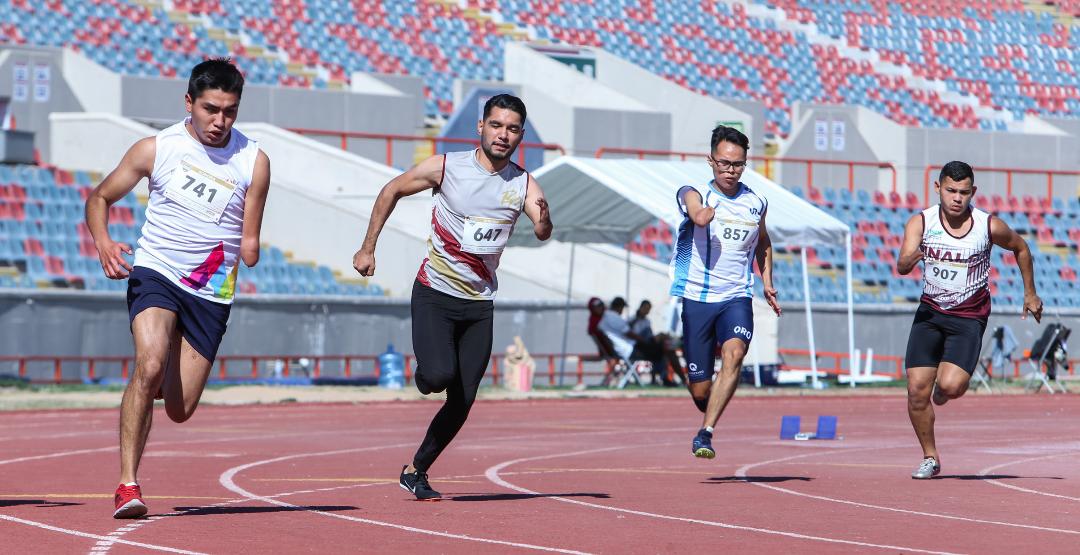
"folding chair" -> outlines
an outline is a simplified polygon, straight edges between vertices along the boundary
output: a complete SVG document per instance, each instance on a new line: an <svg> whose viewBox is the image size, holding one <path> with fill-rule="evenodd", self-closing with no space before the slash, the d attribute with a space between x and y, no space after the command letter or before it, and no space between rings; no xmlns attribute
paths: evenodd
<svg viewBox="0 0 1080 555"><path fill-rule="evenodd" d="M997 326L991 333L991 341L983 343L983 349L979 356L978 363L972 377L982 387L991 393L995 393L990 382L992 377L991 368L1004 368L1006 360L1012 361L1012 354L1015 349L1015 339L1007 348L1005 339L1007 334L1012 338L1012 332L1005 326ZM989 348L990 353L986 354Z"/></svg>
<svg viewBox="0 0 1080 555"><path fill-rule="evenodd" d="M1067 352L1067 339L1072 331L1063 324L1049 324L1031 350L1031 356L1027 359L1031 368L1025 388L1033 392L1038 392L1044 385L1051 394L1056 393L1050 379L1056 381L1056 368L1057 362L1055 358L1057 351ZM1067 393L1066 387L1059 383L1057 388L1063 393ZM1046 369L1044 373L1044 364Z"/></svg>
<svg viewBox="0 0 1080 555"><path fill-rule="evenodd" d="M644 385L640 375L641 371L651 372L651 363L647 361L632 361L619 355L615 350L609 338L603 332L599 331L590 335L597 347L599 355L607 360L608 370L601 384L610 387L612 379L618 377L615 387L619 389L624 388L630 381L634 381L640 386Z"/></svg>

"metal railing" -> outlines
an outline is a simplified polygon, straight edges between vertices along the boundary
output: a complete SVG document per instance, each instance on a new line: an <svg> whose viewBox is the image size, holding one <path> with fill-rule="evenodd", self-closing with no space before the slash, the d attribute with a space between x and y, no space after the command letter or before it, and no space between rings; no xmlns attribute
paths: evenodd
<svg viewBox="0 0 1080 555"><path fill-rule="evenodd" d="M395 142L407 141L412 142L429 142L433 152L438 144L466 144L479 147L479 139L448 137L432 137L420 135L413 135L330 130L306 128L288 128L286 130L302 135L337 137L340 141L340 148L347 151L350 139L385 141L385 164L393 167L393 150ZM526 150L535 149L558 151L561 155L565 155L565 150L561 145L549 143L521 142L518 147L518 164L524 167Z"/></svg>
<svg viewBox="0 0 1080 555"><path fill-rule="evenodd" d="M749 160L763 163L762 172L768 177L772 175L773 164L792 163L805 165L807 174L806 183L808 193L815 189L813 182L813 170L815 165L838 166L846 166L848 170L848 189L853 192L855 188L854 172L856 167L866 167L889 170L891 174L891 191L895 192L897 188L898 171L892 163L886 162L877 162L819 159L789 157L749 156ZM627 154L634 155L638 159L643 159L647 156L658 156L677 157L684 162L689 157L706 157L702 153L611 147L601 147L593 154L597 158L601 158L606 154Z"/></svg>
<svg viewBox="0 0 1080 555"><path fill-rule="evenodd" d="M1006 197L1013 196L1014 175L1046 175L1046 198L1053 198L1054 176L1080 176L1080 171L1070 170L1045 170L996 167L973 167L972 169L977 172L1004 173L1006 177ZM929 196L930 192L931 174L934 170L940 170L942 166L938 165L927 165L924 170L924 193L923 197L924 205L930 205Z"/></svg>

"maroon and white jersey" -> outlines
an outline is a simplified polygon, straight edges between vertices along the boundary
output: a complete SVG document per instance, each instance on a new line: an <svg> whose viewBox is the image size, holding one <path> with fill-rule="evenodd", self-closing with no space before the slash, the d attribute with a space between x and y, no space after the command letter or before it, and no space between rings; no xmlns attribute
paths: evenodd
<svg viewBox="0 0 1080 555"><path fill-rule="evenodd" d="M923 254L924 270L924 286L921 300L932 308L946 314L985 320L990 315L991 297L989 289L990 257L992 245L990 230L991 215L974 207L969 210L973 223L967 233L961 236L955 236L945 227L940 206L936 205L922 211L923 233L920 248Z"/></svg>
<svg viewBox="0 0 1080 555"><path fill-rule="evenodd" d="M496 273L500 259L517 219L523 210L529 174L511 161L499 172L489 172L477 160L477 150L445 153L441 184L434 191L431 234L428 243L428 254L416 277L423 284L446 294L465 299L493 300L498 287Z"/></svg>

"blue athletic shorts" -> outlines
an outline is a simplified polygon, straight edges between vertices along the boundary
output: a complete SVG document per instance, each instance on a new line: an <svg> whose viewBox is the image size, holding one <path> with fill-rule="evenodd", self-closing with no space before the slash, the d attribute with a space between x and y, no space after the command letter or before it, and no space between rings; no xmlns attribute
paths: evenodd
<svg viewBox="0 0 1080 555"><path fill-rule="evenodd" d="M717 346L733 338L741 339L749 346L754 330L752 299L748 297L740 297L717 303L705 303L684 298L682 315L683 331L683 353L687 363L689 380L693 383L711 380L713 376Z"/></svg>
<svg viewBox="0 0 1080 555"><path fill-rule="evenodd" d="M220 344L225 333L231 308L230 304L216 303L196 296L182 289L154 270L136 265L130 273L128 280L127 301L129 312L129 323L133 323L136 316L142 311L151 307L163 308L178 314L178 326L183 336L194 349L210 362L214 361Z"/></svg>

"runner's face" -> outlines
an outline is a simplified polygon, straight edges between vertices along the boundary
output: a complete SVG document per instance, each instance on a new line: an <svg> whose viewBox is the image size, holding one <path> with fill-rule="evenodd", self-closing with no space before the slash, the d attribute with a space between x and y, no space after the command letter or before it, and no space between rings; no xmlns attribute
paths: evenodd
<svg viewBox="0 0 1080 555"><path fill-rule="evenodd" d="M521 115L514 111L494 106L486 119L478 123L478 128L481 138L481 148L490 160L499 161L508 159L513 153L524 137L524 129Z"/></svg>
<svg viewBox="0 0 1080 555"><path fill-rule="evenodd" d="M202 92L197 98L193 99L189 95L185 95L187 111L191 114L192 126L199 141L205 145L215 147L224 146L229 139L231 129L237 117L240 99L238 94L225 92L219 89L210 89Z"/></svg>
<svg viewBox="0 0 1080 555"><path fill-rule="evenodd" d="M935 184L940 197L940 205L947 215L954 216L962 216L969 210L970 204L976 189L973 185L971 179L965 179L958 182L946 177L944 180Z"/></svg>
<svg viewBox="0 0 1080 555"><path fill-rule="evenodd" d="M735 189L745 168L746 158L746 150L736 144L726 141L721 141L714 150L710 158L709 163L713 171L715 183L723 190L730 191Z"/></svg>

